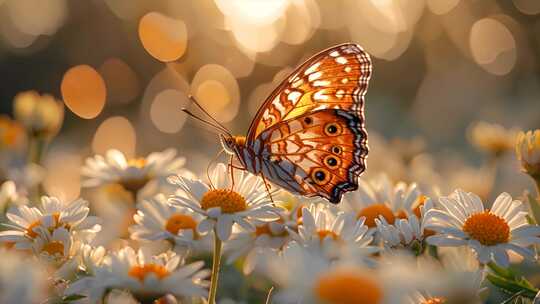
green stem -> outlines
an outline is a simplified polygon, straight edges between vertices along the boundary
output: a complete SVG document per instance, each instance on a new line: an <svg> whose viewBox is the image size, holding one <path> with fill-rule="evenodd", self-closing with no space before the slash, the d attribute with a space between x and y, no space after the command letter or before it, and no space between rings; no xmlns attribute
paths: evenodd
<svg viewBox="0 0 540 304"><path fill-rule="evenodd" d="M537 194L537 200L540 201L540 177L536 178L533 178L535 182L536 186Z"/></svg>
<svg viewBox="0 0 540 304"><path fill-rule="evenodd" d="M216 298L218 285L218 281L221 261L222 242L217 235L217 231L214 229L214 246L213 259L211 279L211 284L209 292L208 303L211 304L216 304Z"/></svg>

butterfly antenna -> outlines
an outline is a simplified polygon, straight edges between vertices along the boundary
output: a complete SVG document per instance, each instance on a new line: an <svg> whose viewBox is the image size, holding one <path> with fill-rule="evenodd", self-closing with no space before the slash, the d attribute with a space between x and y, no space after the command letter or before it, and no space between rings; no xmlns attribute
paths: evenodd
<svg viewBox="0 0 540 304"><path fill-rule="evenodd" d="M198 102L194 96L190 94L188 97L194 104L216 124L220 126L228 135L232 135L231 134L225 126L218 121L204 109L200 103Z"/></svg>
<svg viewBox="0 0 540 304"><path fill-rule="evenodd" d="M190 116L203 123L206 125L211 126L211 127L227 134L230 135L230 134L227 130L220 126L214 124L210 122L199 117L191 112L187 109L186 108L182 108L182 111Z"/></svg>

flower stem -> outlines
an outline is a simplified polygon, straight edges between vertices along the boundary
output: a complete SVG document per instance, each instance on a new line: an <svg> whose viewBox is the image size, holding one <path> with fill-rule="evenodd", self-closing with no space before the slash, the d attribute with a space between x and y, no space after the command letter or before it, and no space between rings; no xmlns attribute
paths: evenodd
<svg viewBox="0 0 540 304"><path fill-rule="evenodd" d="M217 235L217 231L214 230L214 246L213 259L211 279L211 284L209 292L208 303L211 304L216 304L216 298L218 285L218 281L221 261L222 242Z"/></svg>

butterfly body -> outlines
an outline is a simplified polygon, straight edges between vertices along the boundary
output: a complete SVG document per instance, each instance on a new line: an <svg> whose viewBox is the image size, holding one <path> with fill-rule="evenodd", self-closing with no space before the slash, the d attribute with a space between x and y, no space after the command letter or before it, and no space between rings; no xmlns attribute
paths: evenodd
<svg viewBox="0 0 540 304"><path fill-rule="evenodd" d="M246 137L222 136L222 143L227 153L235 155L244 169L294 193L309 196L321 196L333 203L339 203L343 193L358 189L357 177L365 170L365 159L367 155L367 134L365 130L363 113L364 97L371 74L371 62L369 56L356 44L343 44L324 51L311 58L298 68L275 90L261 107L250 127Z"/></svg>

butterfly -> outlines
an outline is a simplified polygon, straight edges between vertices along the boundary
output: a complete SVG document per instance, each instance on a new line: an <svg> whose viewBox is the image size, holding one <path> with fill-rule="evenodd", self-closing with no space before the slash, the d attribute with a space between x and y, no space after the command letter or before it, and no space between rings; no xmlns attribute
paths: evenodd
<svg viewBox="0 0 540 304"><path fill-rule="evenodd" d="M335 204L340 203L343 193L358 189L358 177L366 169L367 145L367 133L364 126L364 98L372 71L372 65L370 57L358 44L347 43L332 47L315 55L294 70L269 96L259 109L249 128L247 136L233 136L229 133L219 135L225 151L240 162L240 169L246 170L291 192L309 197L320 196Z"/></svg>

